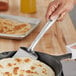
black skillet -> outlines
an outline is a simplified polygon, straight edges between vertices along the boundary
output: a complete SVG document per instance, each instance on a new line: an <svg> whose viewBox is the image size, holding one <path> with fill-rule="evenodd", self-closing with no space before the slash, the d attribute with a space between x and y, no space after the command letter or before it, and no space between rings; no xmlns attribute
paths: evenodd
<svg viewBox="0 0 76 76"><path fill-rule="evenodd" d="M43 62L49 66L54 70L55 74L55 76L62 76L62 72L63 68L62 70L62 65L60 61L63 59L71 58L72 56L72 54L70 53L58 56L55 56L43 53L39 52L36 52L36 53L38 56L38 60L42 61ZM6 52L0 53L0 59L7 58L11 58L13 56L15 56L13 55L17 52L15 51L9 51L11 52ZM25 47L21 47L21 49L26 50L26 48Z"/></svg>

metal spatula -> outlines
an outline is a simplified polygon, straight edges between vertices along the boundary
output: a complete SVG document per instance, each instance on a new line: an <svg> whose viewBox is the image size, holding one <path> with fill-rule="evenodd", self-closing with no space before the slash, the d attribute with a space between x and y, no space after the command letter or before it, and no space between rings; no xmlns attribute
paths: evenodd
<svg viewBox="0 0 76 76"><path fill-rule="evenodd" d="M17 51L17 53L12 57L30 57L35 59L39 58L38 57L34 50L33 50L36 45L38 42L49 28L54 24L58 17L53 20L49 20L42 29L41 31L32 43L30 47L29 48L25 48L27 49L25 50L21 48Z"/></svg>

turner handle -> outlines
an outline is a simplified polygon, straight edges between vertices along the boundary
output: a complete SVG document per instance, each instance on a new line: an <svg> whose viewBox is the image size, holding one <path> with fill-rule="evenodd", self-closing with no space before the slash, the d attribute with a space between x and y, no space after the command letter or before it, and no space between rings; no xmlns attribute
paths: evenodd
<svg viewBox="0 0 76 76"><path fill-rule="evenodd" d="M29 52L31 50L32 52L34 48L38 42L42 37L48 29L52 26L53 26L53 25L57 19L59 17L57 17L53 20L49 20L45 25L41 31L32 43L30 47L28 49Z"/></svg>
<svg viewBox="0 0 76 76"><path fill-rule="evenodd" d="M54 57L60 61L64 59L72 58L72 53L68 53L66 54L65 54L57 56L52 56Z"/></svg>

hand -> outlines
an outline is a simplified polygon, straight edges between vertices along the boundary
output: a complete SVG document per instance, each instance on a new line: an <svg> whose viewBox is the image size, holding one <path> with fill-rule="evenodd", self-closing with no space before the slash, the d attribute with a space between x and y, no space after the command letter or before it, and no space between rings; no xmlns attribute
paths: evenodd
<svg viewBox="0 0 76 76"><path fill-rule="evenodd" d="M51 18L49 19L53 19L57 16L59 16L58 20L60 21L64 19L63 18L65 15L67 13L72 10L72 9L74 6L74 0L54 0L54 1L50 3L47 10L46 17L47 19Z"/></svg>

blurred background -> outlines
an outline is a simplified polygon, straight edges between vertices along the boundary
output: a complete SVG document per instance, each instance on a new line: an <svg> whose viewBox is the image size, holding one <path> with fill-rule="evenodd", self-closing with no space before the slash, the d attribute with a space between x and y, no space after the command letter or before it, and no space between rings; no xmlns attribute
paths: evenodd
<svg viewBox="0 0 76 76"><path fill-rule="evenodd" d="M73 10L69 13L73 23L76 30L76 5Z"/></svg>
<svg viewBox="0 0 76 76"><path fill-rule="evenodd" d="M11 12L15 14L17 12L13 12L13 10L16 11L14 10L18 10L19 13L18 7L19 9L20 1L20 0L19 1L15 0L15 3L13 0L9 1L11 0L0 0L1 1L3 1L7 3L9 2L10 7L12 8L11 11ZM73 23L75 28L76 28L76 5L73 10L69 13ZM25 6L24 3L24 2L20 4L22 4L21 7L22 10L20 11L24 12L29 10L24 10L23 7ZM4 9L0 7L2 9L6 11L7 9L8 11L8 7L7 4L5 4L6 8ZM30 6L34 9L32 10L35 10L34 6ZM26 4L26 5L30 5L28 4L27 4L29 0L28 0ZM24 1L26 0L22 0ZM35 2L35 0L33 1ZM2 6L2 3L1 4ZM34 3L34 4L35 4L36 3ZM14 6L13 7L13 5L14 5ZM17 8L16 9L16 7L17 7Z"/></svg>

